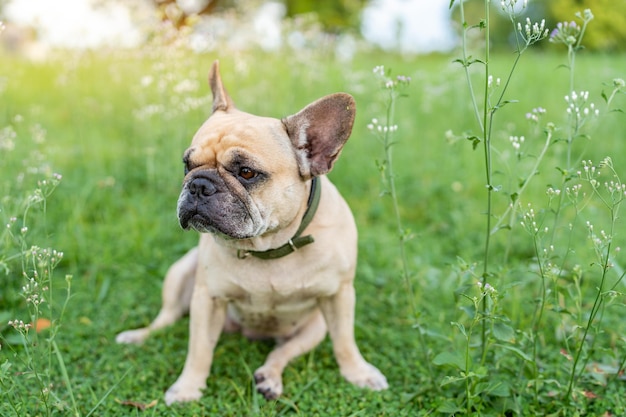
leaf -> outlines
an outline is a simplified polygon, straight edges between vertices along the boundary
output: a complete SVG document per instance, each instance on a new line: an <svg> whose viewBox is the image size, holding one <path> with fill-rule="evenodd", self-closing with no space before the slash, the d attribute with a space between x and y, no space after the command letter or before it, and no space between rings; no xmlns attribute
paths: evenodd
<svg viewBox="0 0 626 417"><path fill-rule="evenodd" d="M12 316L12 313L8 311L0 311L0 329L2 329L7 326L8 321L11 320Z"/></svg>
<svg viewBox="0 0 626 417"><path fill-rule="evenodd" d="M509 341L514 338L515 333L514 329L508 325L501 322L497 322L493 324L492 332L495 338L501 341Z"/></svg>
<svg viewBox="0 0 626 417"><path fill-rule="evenodd" d="M468 61L463 60L459 58L460 59L456 59L451 62L455 63L458 63L465 67L469 66L467 62Z"/></svg>
<svg viewBox="0 0 626 417"><path fill-rule="evenodd" d="M79 319L79 323L83 324L84 325L91 326L92 324L92 320L85 316L81 316Z"/></svg>
<svg viewBox="0 0 626 417"><path fill-rule="evenodd" d="M460 407L454 402L450 400L445 400L437 409L438 413L443 413L447 414L452 415L463 412L465 410L464 409Z"/></svg>
<svg viewBox="0 0 626 417"><path fill-rule="evenodd" d="M463 324L458 322L451 322L451 326L452 325L458 328L464 336L466 338L467 338L467 334L465 328Z"/></svg>
<svg viewBox="0 0 626 417"><path fill-rule="evenodd" d="M467 136L466 138L467 140L472 142L472 147L474 151L481 142L481 139L477 136L473 135L471 136Z"/></svg>
<svg viewBox="0 0 626 417"><path fill-rule="evenodd" d="M481 30L487 28L485 19L481 19L479 23L469 26L470 29L478 28L481 29Z"/></svg>
<svg viewBox="0 0 626 417"><path fill-rule="evenodd" d="M460 309L466 313L470 319L474 319L476 316L476 309L474 305L472 304L473 305L469 305L461 306Z"/></svg>
<svg viewBox="0 0 626 417"><path fill-rule="evenodd" d="M493 108L493 111L495 111L502 108L503 107L508 104L514 103L518 103L520 101L516 100L504 100Z"/></svg>
<svg viewBox="0 0 626 417"><path fill-rule="evenodd" d="M15 332L17 333L12 333L7 336L3 336L4 342L5 342L9 345L23 345L29 340L20 333Z"/></svg>
<svg viewBox="0 0 626 417"><path fill-rule="evenodd" d="M601 97L603 98L606 103L608 103L608 98L605 92L604 93L604 89L601 93Z"/></svg>
<svg viewBox="0 0 626 417"><path fill-rule="evenodd" d="M455 2L455 0L450 0L449 6L449 10L450 8L451 10Z"/></svg>
<svg viewBox="0 0 626 417"><path fill-rule="evenodd" d="M461 377L445 376L441 382L440 385L440 387L442 387L446 385L454 383L459 382L466 380L466 377Z"/></svg>
<svg viewBox="0 0 626 417"><path fill-rule="evenodd" d="M401 393L400 397L400 401L404 404L406 404L410 402L420 394L418 392L414 392L412 393Z"/></svg>
<svg viewBox="0 0 626 417"><path fill-rule="evenodd" d="M510 385L508 381L498 380L487 382L482 382L476 385L475 390L476 394L484 394L491 395L499 397L510 397Z"/></svg>
<svg viewBox="0 0 626 417"><path fill-rule="evenodd" d="M442 366L446 365L455 367L461 370L465 370L465 359L462 355L457 352L441 352L433 358L432 363L438 366Z"/></svg>
<svg viewBox="0 0 626 417"><path fill-rule="evenodd" d="M123 400L115 399L116 402L122 405L131 407L139 409L141 411L154 407L159 402L156 399L147 404L142 403L140 402L129 400Z"/></svg>
<svg viewBox="0 0 626 417"><path fill-rule="evenodd" d="M493 346L496 346L512 352L514 353L522 359L528 362L534 362L534 361L531 356L530 356L519 349L509 345L496 344Z"/></svg>
<svg viewBox="0 0 626 417"><path fill-rule="evenodd" d="M589 399L595 399L599 397L594 393L593 392L584 390L583 393L584 396Z"/></svg>

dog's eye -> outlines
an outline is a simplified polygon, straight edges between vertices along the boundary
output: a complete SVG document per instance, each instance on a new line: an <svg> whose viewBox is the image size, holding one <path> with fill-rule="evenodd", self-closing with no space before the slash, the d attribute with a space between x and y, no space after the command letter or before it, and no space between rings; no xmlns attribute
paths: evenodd
<svg viewBox="0 0 626 417"><path fill-rule="evenodd" d="M241 167L239 171L238 175L245 180L250 180L257 176L257 172L256 172L251 169L247 167Z"/></svg>

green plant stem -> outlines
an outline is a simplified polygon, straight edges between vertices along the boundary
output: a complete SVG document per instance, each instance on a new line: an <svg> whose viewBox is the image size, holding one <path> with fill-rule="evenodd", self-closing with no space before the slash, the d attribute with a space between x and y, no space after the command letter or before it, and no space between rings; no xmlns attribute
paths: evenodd
<svg viewBox="0 0 626 417"><path fill-rule="evenodd" d="M71 382L66 368L65 363L56 343L56 341L52 340L51 343L62 373L63 380L68 388L69 393L71 401L75 416L79 417L80 415L75 398L73 392L71 388Z"/></svg>
<svg viewBox="0 0 626 417"><path fill-rule="evenodd" d="M13 395L9 395L14 388L14 386L11 386L6 384L4 379L0 377L0 385L3 389L3 392L4 396L6 402L7 401L15 413L15 415L19 415L19 412L16 404L13 398Z"/></svg>
<svg viewBox="0 0 626 417"><path fill-rule="evenodd" d="M387 166L387 179L389 183L389 187L397 230L399 241L399 246L403 280L409 297L412 314L414 319L418 318L418 313L409 270L405 244L406 237L402 222L393 166L393 157L391 135L390 128L384 134L384 140L385 162ZM389 89L389 99L386 111L386 124L389 128L393 123L395 110L395 104L394 89Z"/></svg>
<svg viewBox="0 0 626 417"><path fill-rule="evenodd" d="M603 270L600 285L597 291L595 299L581 339L574 356L574 360L569 378L568 387L563 400L567 400L571 395L575 381L580 377L580 375L576 376L579 361L582 357L583 350L587 337L600 308L602 304L602 295L608 269L606 265L603 265ZM607 256L607 262L608 260L608 254ZM581 372L585 369L583 368Z"/></svg>
<svg viewBox="0 0 626 417"><path fill-rule="evenodd" d="M586 23L584 23L576 45L568 45L568 54L569 86L568 95L574 91L575 87L575 67L576 51L580 48L580 44L586 27ZM566 156L566 166L561 189L563 189L565 184L569 181L572 169L572 154L573 140L578 133L579 126L572 127L570 123L570 127L566 141L567 145ZM563 200L563 193L560 194L557 206L557 208L555 212L550 243L551 245L553 242L558 222L560 218Z"/></svg>
<svg viewBox="0 0 626 417"><path fill-rule="evenodd" d="M135 368L131 367L126 370L126 371L118 381L112 386L107 391L94 406L88 413L85 417L90 417L97 409L106 399L110 395L112 391L116 389L122 381L123 381L130 371L134 369ZM76 409L77 416L79 416L78 412Z"/></svg>
<svg viewBox="0 0 626 417"><path fill-rule="evenodd" d="M548 131L546 136L546 140L543 147L538 156L535 163L529 173L527 177L524 179L523 184L516 192L518 196L518 201L522 194L526 190L531 179L535 176L544 157L551 143L552 139L552 131ZM508 216L511 211L513 211L509 219L509 226L512 226L512 222L515 220L514 216L516 204L513 204L508 206L496 224L491 231L492 234L495 234L500 228L503 222Z"/></svg>
<svg viewBox="0 0 626 417"><path fill-rule="evenodd" d="M412 320L417 322L419 315L415 299L415 295L412 283L406 248L407 235L402 223L399 198L396 185L393 162L393 156L392 147L394 143L392 140L392 129L395 113L395 102L397 97L395 87L389 89L389 94L386 106L386 129L383 136L383 142L385 158L384 162L387 170L385 177L388 183L390 197L391 197L399 244L400 257L402 268L402 276L411 308ZM419 325L415 323L417 330L419 342L424 355L424 360L429 374L434 380L434 373L432 368L432 364L424 335Z"/></svg>
<svg viewBox="0 0 626 417"><path fill-rule="evenodd" d="M606 100L606 107L608 112L610 112L611 111L610 106L616 94L621 91L621 88L617 87L615 87L612 91L608 98Z"/></svg>
<svg viewBox="0 0 626 417"><path fill-rule="evenodd" d="M582 357L583 350L587 336L595 321L599 311L604 308L604 289L608 274L611 267L611 260L612 240L609 240L603 253L600 252L600 248L597 248L599 260L602 267L602 272L599 286L597 290L595 299L584 330L583 335L578 346L574 357L574 361L570 375L567 391L565 395L565 399L569 398L572 392L575 381L580 378L586 366L581 366L578 376L576 374L579 363ZM617 222L619 210L623 197L620 196L618 200L609 201L602 196L594 185L593 191L610 211L611 225L609 236L614 236L616 223ZM613 286L612 289L625 277L623 272ZM602 314L597 324L599 327L602 320ZM587 355L585 362L590 359ZM595 343L595 337L591 343Z"/></svg>
<svg viewBox="0 0 626 417"><path fill-rule="evenodd" d="M616 371L609 377L605 386L606 387L612 386L615 381L616 383L621 374L622 375L624 370L626 366L626 354L624 354ZM623 274L618 281L618 282L622 280L623 276Z"/></svg>
<svg viewBox="0 0 626 417"><path fill-rule="evenodd" d="M570 180L570 171L572 170L571 163L573 139L577 133L571 128L571 124L566 141L567 145L566 156L566 166L561 189L563 189L565 184ZM569 86L568 95L574 91L574 84L575 64L576 50L580 47L580 43L582 39L580 35L576 48L572 45L568 45L568 54ZM557 207L555 212L551 235L550 244L553 243L558 222L560 217L563 201L563 193L561 193L559 197Z"/></svg>
<svg viewBox="0 0 626 417"><path fill-rule="evenodd" d="M485 70L484 87L483 120L483 144L485 163L485 172L487 184L486 232L485 237L484 252L483 275L482 273L483 285L488 283L490 243L491 233L492 200L493 186L492 186L491 145L490 129L486 128L492 121L492 115L489 110L489 83L488 85L490 62L490 49L489 12L490 0L484 0L485 16L485 57L484 66ZM482 356L485 357L486 351L487 323L483 320L481 338ZM488 308L486 298L482 302L482 314L485 315Z"/></svg>
<svg viewBox="0 0 626 417"><path fill-rule="evenodd" d="M469 71L470 64L469 59L467 52L467 36L468 26L465 20L463 1L460 1L459 4L460 15L463 28L462 35L462 52L464 73L465 75L470 94L470 98L472 102L472 106L476 119L481 131L484 131L483 122L481 118L480 111L476 99L476 95L474 91L473 85Z"/></svg>
<svg viewBox="0 0 626 417"><path fill-rule="evenodd" d="M612 242L608 241L605 252L601 260L602 270L601 277L592 308L584 328L583 334L574 356L574 360L568 383L568 388L563 400L568 399L572 393L575 381L579 379L584 368L582 367L578 376L576 376L578 365L583 355L583 349L589 332L593 325L597 315L603 304L603 298L604 288L610 266L610 255L612 247ZM609 235L613 237L615 230L615 225L617 218L617 212L620 204L619 203L610 208L611 216L611 230ZM594 192L599 195L595 187ZM601 324L597 323L598 327Z"/></svg>
<svg viewBox="0 0 626 417"><path fill-rule="evenodd" d="M537 337L545 309L546 301L546 275L540 253L536 232L533 236L533 240L535 252L535 255L538 261L540 277L541 279L541 294L538 308L535 309L532 325L532 342L533 368L532 370L535 381L539 377L538 364L538 337ZM539 401L539 388L537 382L534 385L534 397L535 403L538 407Z"/></svg>
<svg viewBox="0 0 626 417"><path fill-rule="evenodd" d="M471 360L470 349L472 344L471 341L471 337L474 324L473 322L467 335L465 346L465 386L466 408L466 414L471 415L472 402L471 399L472 397L471 392L470 379L469 375L470 375Z"/></svg>
<svg viewBox="0 0 626 417"><path fill-rule="evenodd" d="M575 91L575 73L576 53L581 47L582 40L588 23L588 21L584 19L581 31L575 44L568 44L568 54L569 86L568 95ZM570 126L567 139L567 162L566 171L568 176L572 168L572 156L573 140L577 135L580 128L577 123L574 127ZM555 226L560 210L560 204L555 217ZM570 179L566 176L564 183ZM574 114L569 117L576 117Z"/></svg>

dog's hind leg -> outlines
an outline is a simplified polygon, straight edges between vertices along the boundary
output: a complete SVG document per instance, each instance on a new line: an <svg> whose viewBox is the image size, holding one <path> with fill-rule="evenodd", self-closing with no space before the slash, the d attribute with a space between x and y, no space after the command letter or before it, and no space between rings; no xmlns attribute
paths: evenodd
<svg viewBox="0 0 626 417"><path fill-rule="evenodd" d="M157 316L148 327L130 330L119 333L116 337L116 343L142 343L149 335L153 331L171 325L189 311L191 297L194 286L196 269L198 260L198 247L192 249L170 267L165 278L162 291L162 306Z"/></svg>
<svg viewBox="0 0 626 417"><path fill-rule="evenodd" d="M324 339L327 330L325 321L319 309L313 315L309 321L296 333L274 349L268 356L264 365L255 371L254 376L257 391L264 395L265 399L276 399L281 395L283 390L282 379L282 373L289 361L309 351L315 347Z"/></svg>

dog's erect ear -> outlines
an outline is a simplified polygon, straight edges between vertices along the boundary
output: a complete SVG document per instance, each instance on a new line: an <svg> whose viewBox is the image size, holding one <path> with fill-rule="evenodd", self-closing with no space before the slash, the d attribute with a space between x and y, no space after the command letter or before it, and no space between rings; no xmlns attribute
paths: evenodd
<svg viewBox="0 0 626 417"><path fill-rule="evenodd" d="M235 108L234 104L223 85L219 70L219 61L215 60L211 68L209 74L209 82L213 97L213 102L212 111L214 112L218 110L227 111L230 109Z"/></svg>
<svg viewBox="0 0 626 417"><path fill-rule="evenodd" d="M350 135L354 121L356 109L356 105L353 97L345 93L337 93L322 98L312 103L296 114L282 119L288 134L296 151L301 175L305 178L315 177L329 172Z"/></svg>

